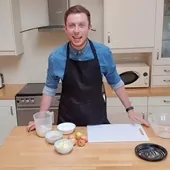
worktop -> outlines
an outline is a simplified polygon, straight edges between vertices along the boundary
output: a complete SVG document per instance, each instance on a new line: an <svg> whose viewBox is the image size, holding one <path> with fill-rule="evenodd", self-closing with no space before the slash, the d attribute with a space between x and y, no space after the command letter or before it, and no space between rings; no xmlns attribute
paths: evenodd
<svg viewBox="0 0 170 170"><path fill-rule="evenodd" d="M0 90L0 100L8 100L15 99L15 95L26 85L24 84L7 84L1 89Z"/></svg>
<svg viewBox="0 0 170 170"><path fill-rule="evenodd" d="M170 88L166 87L166 88L161 87L157 88L136 88L126 89L129 97L143 97L160 96L170 96ZM4 88L0 89L0 100L2 100L15 99L15 95L26 85L24 84L6 84ZM106 91L106 95L108 98L111 97L117 97L116 93L114 92L108 84L109 83L104 83L105 91Z"/></svg>
<svg viewBox="0 0 170 170"><path fill-rule="evenodd" d="M168 170L170 163L170 156L168 155L166 159L162 161L153 163L154 162L148 162L140 159L135 155L134 150L135 147L142 142L133 142L111 143L88 143L83 147L74 146L74 148L72 152L66 155L61 155L56 152L53 145L47 143L44 138L40 138L37 136L35 131L29 132L26 131L26 127L16 127L11 133L8 137L4 145L0 149L0 169L5 170L22 170L20 169L29 170L52 170L56 169L63 170L111 170L145 170ZM153 132L151 128L144 128L150 140L149 142L160 144L167 149L170 154L170 140L157 137ZM76 127L76 132L78 131L86 134L86 127ZM56 127L52 127L55 129Z"/></svg>
<svg viewBox="0 0 170 170"><path fill-rule="evenodd" d="M147 88L126 88L127 92L129 97L146 97L161 96L170 96L170 87L151 87ZM109 97L115 97L117 96L115 92L112 89L107 83L104 83L106 92L106 96Z"/></svg>

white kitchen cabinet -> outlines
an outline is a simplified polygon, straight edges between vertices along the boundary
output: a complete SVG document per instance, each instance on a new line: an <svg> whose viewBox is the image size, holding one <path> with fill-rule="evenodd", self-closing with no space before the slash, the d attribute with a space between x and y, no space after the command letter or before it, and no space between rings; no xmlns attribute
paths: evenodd
<svg viewBox="0 0 170 170"><path fill-rule="evenodd" d="M169 113L170 109L170 96L158 96L154 97L148 97L148 116L149 114L160 113L167 113L165 112ZM148 120L148 117L147 118Z"/></svg>
<svg viewBox="0 0 170 170"><path fill-rule="evenodd" d="M21 28L20 11L19 0L0 0L0 56L7 56L5 55L12 56L19 55L24 52L23 51L22 36L20 32Z"/></svg>
<svg viewBox="0 0 170 170"><path fill-rule="evenodd" d="M117 49L119 50L130 49L130 53L131 51L132 53L133 49L140 49L141 51L144 49L151 51L154 46L155 27L156 7L156 0L121 0L105 0L103 1L104 5L104 43L112 49L114 53Z"/></svg>
<svg viewBox="0 0 170 170"><path fill-rule="evenodd" d="M91 15L92 28L97 31L90 31L89 34L89 39L102 43L103 43L103 18L102 20L103 16L103 0L91 0L93 1L88 0L84 1L86 0L70 0L70 5L72 6L78 4L82 5L90 11ZM95 19L97 18L102 18L100 19Z"/></svg>
<svg viewBox="0 0 170 170"><path fill-rule="evenodd" d="M109 119L110 123L115 124L121 124L132 123L132 120L128 117L128 113L125 111L124 107L119 107L111 106L113 107L109 107L108 106L107 111L108 121ZM135 107L135 111L137 111L140 115L141 117L145 119L145 115L147 114L147 106L133 106ZM138 123L140 122L135 122Z"/></svg>
<svg viewBox="0 0 170 170"><path fill-rule="evenodd" d="M170 28L170 1L168 0L157 0L157 8L156 17L156 21L155 42L155 46L153 54L153 63L155 66L160 65L170 65Z"/></svg>
<svg viewBox="0 0 170 170"><path fill-rule="evenodd" d="M5 141L5 140L8 136L14 127L18 126L17 125L16 111L15 100L0 100L0 145L2 145Z"/></svg>
<svg viewBox="0 0 170 170"><path fill-rule="evenodd" d="M22 32L27 31L31 29L34 29L38 27L41 27L49 25L48 7L48 5L47 0L19 0L20 5L21 21L21 30Z"/></svg>
<svg viewBox="0 0 170 170"><path fill-rule="evenodd" d="M110 122L111 123L119 124L132 123L131 119L128 116L123 105L117 97L112 97L114 98L107 98L107 113L108 119ZM146 119L147 113L147 97L131 97L129 98L131 102L134 107L136 112L138 112L141 116L142 118ZM138 121L137 123L139 123Z"/></svg>

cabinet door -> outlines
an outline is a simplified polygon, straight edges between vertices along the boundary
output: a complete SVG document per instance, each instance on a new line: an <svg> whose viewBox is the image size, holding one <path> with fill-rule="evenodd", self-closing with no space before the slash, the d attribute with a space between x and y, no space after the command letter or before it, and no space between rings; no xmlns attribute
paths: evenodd
<svg viewBox="0 0 170 170"><path fill-rule="evenodd" d="M22 54L23 52L22 36L20 32L21 28L20 11L19 4L19 0L1 0L0 3L0 56L16 56Z"/></svg>
<svg viewBox="0 0 170 170"><path fill-rule="evenodd" d="M0 99L0 145L4 143L5 139L7 138L11 131L16 125L17 127L16 112L15 105L15 101L1 101Z"/></svg>
<svg viewBox="0 0 170 170"><path fill-rule="evenodd" d="M91 0L93 1L86 0L88 1L82 0L70 0L70 5L72 6L78 4L82 5L88 9L90 11L91 15L91 18L92 28L97 31L90 31L89 34L89 38L92 40L96 41L100 43L103 43L103 18L102 20L103 16L103 0ZM100 19L97 19L98 18Z"/></svg>
<svg viewBox="0 0 170 170"><path fill-rule="evenodd" d="M170 1L168 0L158 0L157 6L156 21L156 26L155 43L155 49L153 54L154 58L154 65L169 65L170 63L170 27Z"/></svg>
<svg viewBox="0 0 170 170"><path fill-rule="evenodd" d="M110 47L111 48L117 49L126 48L147 48L154 47L154 42L155 22L156 4L156 0L104 0L104 43Z"/></svg>
<svg viewBox="0 0 170 170"><path fill-rule="evenodd" d="M115 124L121 124L132 123L132 121L128 116L128 115L125 111L124 107L118 107L110 106L112 107L107 107L107 111L108 121L109 119L110 123ZM134 106L136 111L140 114L141 117L145 119L145 118L147 114L147 105L146 107L144 106ZM134 123L138 123L140 122L136 122Z"/></svg>
<svg viewBox="0 0 170 170"><path fill-rule="evenodd" d="M155 114L164 113L169 113L170 107L170 106L164 106L159 105L155 106L148 106L148 115L146 118L147 119L149 118L147 117L151 114L157 113Z"/></svg>
<svg viewBox="0 0 170 170"><path fill-rule="evenodd" d="M39 27L44 26L45 26L49 25L48 8L48 1L46 0L27 0L18 0L20 1L20 5L21 21L21 30L22 32Z"/></svg>
<svg viewBox="0 0 170 170"><path fill-rule="evenodd" d="M10 8L10 4L9 0L0 0L0 51L3 51L5 53L7 51L12 51L14 50L13 37L12 26Z"/></svg>

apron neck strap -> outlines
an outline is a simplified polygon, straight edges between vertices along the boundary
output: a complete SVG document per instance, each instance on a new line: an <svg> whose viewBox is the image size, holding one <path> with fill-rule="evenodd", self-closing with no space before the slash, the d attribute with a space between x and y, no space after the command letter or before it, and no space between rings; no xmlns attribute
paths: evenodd
<svg viewBox="0 0 170 170"><path fill-rule="evenodd" d="M97 59L97 55L96 50L91 40L88 39L91 49L95 59ZM67 56L67 59L69 59L70 49L69 45L70 43L68 41L67 46L67 54L66 52Z"/></svg>

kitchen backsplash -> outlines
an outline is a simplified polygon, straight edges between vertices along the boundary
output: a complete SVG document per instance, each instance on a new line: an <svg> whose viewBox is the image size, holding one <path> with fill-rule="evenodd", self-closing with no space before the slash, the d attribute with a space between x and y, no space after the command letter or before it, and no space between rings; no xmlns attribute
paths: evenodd
<svg viewBox="0 0 170 170"><path fill-rule="evenodd" d="M4 79L6 84L16 84L32 82L45 82L46 76L47 67L47 63L49 55L54 49L68 41L64 31L50 32L39 32L36 30L32 30L27 32L21 33L23 34L24 54L21 56L1 56L0 59L0 73L4 73ZM102 0L96 0L92 1L88 0L87 1L79 0L74 0L74 3L72 0L72 4L80 3L81 1L81 4L86 6L90 11L92 15L92 22L93 28L97 30L96 32L91 32L90 34L90 38L99 42L103 42L103 18L102 20L103 13L102 4ZM98 18L98 20L96 19L94 18Z"/></svg>
<svg viewBox="0 0 170 170"><path fill-rule="evenodd" d="M49 32L41 33L36 30L34 30L27 32L23 33L24 53L22 56L16 57L14 56L0 57L0 72L4 74L5 83L9 83L14 84L18 83L37 82L44 82L45 80L49 54L56 48L66 42L67 40L64 34L64 31L48 33Z"/></svg>

